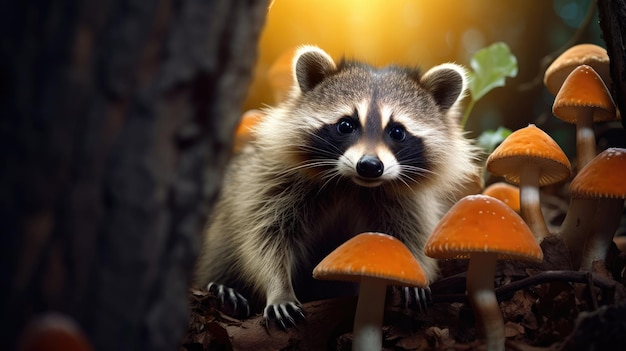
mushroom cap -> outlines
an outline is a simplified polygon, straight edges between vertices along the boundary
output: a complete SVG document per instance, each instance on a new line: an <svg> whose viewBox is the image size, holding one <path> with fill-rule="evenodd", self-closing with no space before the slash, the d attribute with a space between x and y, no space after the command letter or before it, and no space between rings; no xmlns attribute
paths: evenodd
<svg viewBox="0 0 626 351"><path fill-rule="evenodd" d="M569 188L571 196L577 198L626 198L626 182L624 178L626 175L626 149L622 148L608 148L600 153L583 168L572 181Z"/></svg>
<svg viewBox="0 0 626 351"><path fill-rule="evenodd" d="M543 253L532 232L522 218L508 206L501 201L490 196L480 194L467 196L456 203L443 217L434 230L425 246L425 254L433 258L443 259L458 258L468 258L473 253L498 253L498 259L519 259L540 262L543 258Z"/></svg>
<svg viewBox="0 0 626 351"><path fill-rule="evenodd" d="M542 186L557 183L569 177L571 170L571 165L569 160L557 143L547 134L533 124L529 124L527 127L518 129L512 133L491 153L486 162L487 170L494 175L503 177L509 182L517 185L520 181L520 169L530 163L537 164L540 168L540 172L539 185Z"/></svg>
<svg viewBox="0 0 626 351"><path fill-rule="evenodd" d="M583 64L591 66L602 78L607 86L611 83L609 58L607 50L597 45L585 43L573 46L564 52L552 62L552 63L546 70L544 76L544 84L548 90L552 95L556 95L571 71Z"/></svg>
<svg viewBox="0 0 626 351"><path fill-rule="evenodd" d="M580 112L581 108L589 108L593 109L593 122L604 122L619 119L616 113L615 105L606 86L598 74L591 66L585 65L581 65L576 68L570 73L556 96L552 109L554 115L560 119L569 123L576 123Z"/></svg>
<svg viewBox="0 0 626 351"><path fill-rule="evenodd" d="M43 315L35 317L25 327L19 340L18 351L60 350L77 351L92 351L94 349L85 333L77 322L72 318L66 315L56 312L50 312Z"/></svg>
<svg viewBox="0 0 626 351"><path fill-rule="evenodd" d="M495 182L486 187L481 194L491 196L503 202L516 212L519 213L520 211L520 192L519 187L509 184L505 182Z"/></svg>
<svg viewBox="0 0 626 351"><path fill-rule="evenodd" d="M357 235L342 244L321 261L313 270L313 278L323 280L360 281L363 276L373 277L386 280L388 284L409 286L424 287L428 286L428 279L418 262L406 246L395 237L381 233L366 232Z"/></svg>

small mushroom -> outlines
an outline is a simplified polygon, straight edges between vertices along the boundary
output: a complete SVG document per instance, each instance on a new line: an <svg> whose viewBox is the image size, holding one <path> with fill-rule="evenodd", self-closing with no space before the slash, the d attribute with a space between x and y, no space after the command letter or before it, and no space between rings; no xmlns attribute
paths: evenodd
<svg viewBox="0 0 626 351"><path fill-rule="evenodd" d="M578 170L582 169L596 154L596 142L593 126L594 122L606 122L618 119L614 103L606 86L599 75L591 66L581 65L573 70L564 82L555 99L552 109L555 116L566 122L576 124L577 165Z"/></svg>
<svg viewBox="0 0 626 351"><path fill-rule="evenodd" d="M597 199L597 206L593 223L594 227L586 241L581 261L580 270L591 271L593 262L600 260L605 261L607 251L619 226L626 196L626 182L624 178L626 174L626 149L620 148L608 148L599 154L581 170L571 183L569 190L573 198ZM595 213L591 209L589 216Z"/></svg>
<svg viewBox="0 0 626 351"><path fill-rule="evenodd" d="M487 351L504 350L505 338L503 317L494 292L494 281L497 259L519 259L540 262L543 258L543 253L533 234L520 216L500 200L482 194L468 196L458 201L444 216L434 230L425 247L425 254L437 259L469 258L467 277L467 293L473 310L484 334Z"/></svg>
<svg viewBox="0 0 626 351"><path fill-rule="evenodd" d="M250 144L251 140L253 140L252 131L255 125L259 122L263 115L262 110L252 109L245 112L241 117L241 119L235 131L235 135L233 148L233 152L236 154L242 152L246 146Z"/></svg>
<svg viewBox="0 0 626 351"><path fill-rule="evenodd" d="M558 56L546 70L544 76L544 83L547 89L552 95L556 95L567 77L574 69L581 65L587 65L592 67L595 71L599 73L607 86L610 85L611 80L610 73L610 61L606 49L597 45L588 43L583 43L571 47Z"/></svg>
<svg viewBox="0 0 626 351"><path fill-rule="evenodd" d="M56 312L50 312L43 315L33 318L25 327L18 341L16 348L19 351L51 351L56 350L79 351L92 351L94 349L85 333L80 326L72 317Z"/></svg>
<svg viewBox="0 0 626 351"><path fill-rule="evenodd" d="M500 200L512 208L515 212L520 213L520 192L519 187L505 182L495 182L486 187L481 194L491 196Z"/></svg>
<svg viewBox="0 0 626 351"><path fill-rule="evenodd" d="M580 170L596 156L596 143L593 125L596 122L608 121L618 119L613 101L603 81L592 67L581 65L572 70L563 84L556 97L553 106L554 115L567 122L576 124L576 149L577 169ZM577 198L571 197L567 213L558 234L569 249L573 268L577 268L580 262L585 240L590 234L592 226L592 214L596 204L595 198Z"/></svg>
<svg viewBox="0 0 626 351"><path fill-rule="evenodd" d="M487 170L494 175L503 177L509 182L520 186L520 212L522 217L531 229L538 241L546 237L549 233L541 210L539 187L561 182L570 176L571 168L569 160L557 143L546 133L532 124L520 129L512 133L491 153L486 162Z"/></svg>
<svg viewBox="0 0 626 351"><path fill-rule="evenodd" d="M373 350L380 351L382 344L382 328L386 289L387 285L397 285L427 288L428 281L420 265L406 246L396 238L387 234L367 232L359 234L342 244L321 261L313 270L314 279L360 282L359 294L355 316L353 334L353 350Z"/></svg>

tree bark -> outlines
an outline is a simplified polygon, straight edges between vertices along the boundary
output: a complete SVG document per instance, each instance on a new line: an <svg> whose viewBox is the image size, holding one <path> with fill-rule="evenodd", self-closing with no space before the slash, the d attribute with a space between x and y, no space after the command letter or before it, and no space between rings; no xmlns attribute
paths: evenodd
<svg viewBox="0 0 626 351"><path fill-rule="evenodd" d="M268 0L115 0L107 1L32 0L4 2L0 7L0 22L3 38L0 48L0 188L0 219L3 237L0 246L0 270L5 296L0 299L1 349L12 349L24 325L34 316L53 309L77 319L97 350L175 350L188 324L187 287L201 237L202 227L217 193L232 144L232 134L239 117L256 58L256 45L265 17Z"/></svg>
<svg viewBox="0 0 626 351"><path fill-rule="evenodd" d="M626 12L626 0L596 0L599 12L599 22L603 37L606 44L608 55L610 59L610 67L612 82L610 89L614 100L620 111L626 111ZM626 129L626 119L622 116L622 124Z"/></svg>

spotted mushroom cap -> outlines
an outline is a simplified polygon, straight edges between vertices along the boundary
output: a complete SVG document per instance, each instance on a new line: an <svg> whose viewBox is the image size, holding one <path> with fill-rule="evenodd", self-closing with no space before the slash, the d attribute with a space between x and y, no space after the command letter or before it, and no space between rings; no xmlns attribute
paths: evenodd
<svg viewBox="0 0 626 351"><path fill-rule="evenodd" d="M607 86L611 83L610 70L610 61L606 49L597 45L588 43L573 46L559 55L546 70L544 76L544 84L548 90L552 95L556 95L567 77L575 68L581 65L590 65L601 76Z"/></svg>
<svg viewBox="0 0 626 351"><path fill-rule="evenodd" d="M622 148L609 148L600 153L583 168L572 181L569 188L571 196L577 198L626 198L626 149Z"/></svg>
<svg viewBox="0 0 626 351"><path fill-rule="evenodd" d="M519 129L510 134L490 155L486 162L487 170L493 175L503 177L512 184L519 184L520 180L520 169L530 163L534 163L540 166L540 174L539 185L543 186L557 183L564 180L569 177L571 170L571 165L569 160L557 143L547 134L533 124L529 124L527 127Z"/></svg>
<svg viewBox="0 0 626 351"><path fill-rule="evenodd" d="M366 232L353 237L338 247L321 261L313 270L313 278L323 280L334 280L359 282L363 276L373 277L386 280L388 284L421 287L428 286L428 280L417 260L405 245L395 237L381 233Z"/></svg>
<svg viewBox="0 0 626 351"><path fill-rule="evenodd" d="M585 65L581 65L573 70L567 78L556 96L552 109L555 116L564 121L570 123L577 123L578 118L581 109L593 109L593 122L605 122L619 119L616 110L615 105L607 88L598 74L592 67Z"/></svg>
<svg viewBox="0 0 626 351"><path fill-rule="evenodd" d="M444 216L434 230L425 247L425 254L430 257L439 259L468 258L475 252L485 252L498 253L499 259L517 259L540 262L543 258L543 253L532 232L522 218L508 206L499 200L490 196L480 194L467 196L457 202Z"/></svg>

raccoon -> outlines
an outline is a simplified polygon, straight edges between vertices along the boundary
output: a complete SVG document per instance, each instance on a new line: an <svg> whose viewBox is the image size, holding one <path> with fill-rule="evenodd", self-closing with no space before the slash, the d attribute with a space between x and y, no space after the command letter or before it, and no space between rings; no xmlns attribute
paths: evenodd
<svg viewBox="0 0 626 351"><path fill-rule="evenodd" d="M366 231L383 232L397 237L410 249L432 282L438 274L437 263L422 252L425 242L458 189L479 175L474 159L478 150L464 135L458 123L460 102L466 90L466 73L462 67L451 63L439 65L422 74L419 70L394 66L375 68L362 62L343 60L336 64L326 52L315 46L302 46L293 58L294 85L287 99L274 108L268 108L253 131L252 145L234 157L228 168L220 197L210 217L195 272L195 285L217 289L219 296L226 296L237 313L262 310L266 321L275 321L283 327L296 324L296 318L304 318L300 303L355 291L352 285L312 280L312 270L321 259L352 236Z"/></svg>

